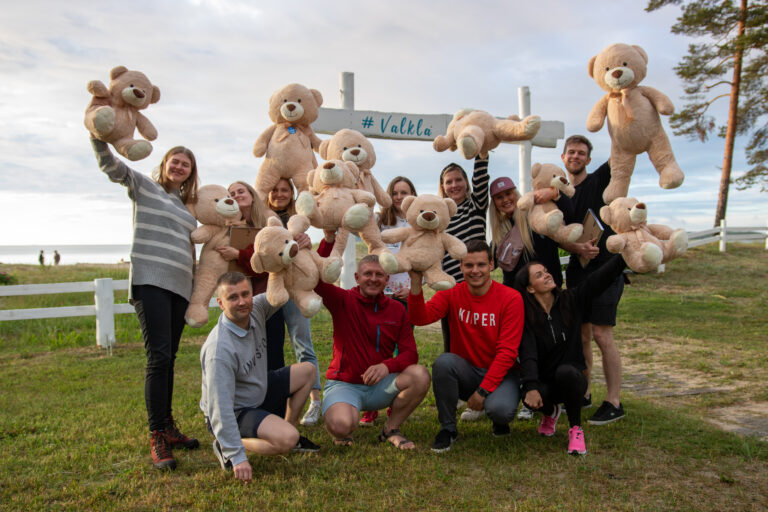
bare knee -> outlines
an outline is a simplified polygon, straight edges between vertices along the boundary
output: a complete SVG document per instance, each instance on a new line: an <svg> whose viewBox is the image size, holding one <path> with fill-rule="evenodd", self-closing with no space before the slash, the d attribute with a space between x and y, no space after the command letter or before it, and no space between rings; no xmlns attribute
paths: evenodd
<svg viewBox="0 0 768 512"><path fill-rule="evenodd" d="M414 364L406 368L398 377L396 383L399 389L412 389L416 391L425 393L429 388L431 382L431 378L428 370L423 366Z"/></svg>
<svg viewBox="0 0 768 512"><path fill-rule="evenodd" d="M326 412L323 419L326 429L331 436L335 438L341 438L346 437L355 430L357 418L353 422L347 415L335 414Z"/></svg>

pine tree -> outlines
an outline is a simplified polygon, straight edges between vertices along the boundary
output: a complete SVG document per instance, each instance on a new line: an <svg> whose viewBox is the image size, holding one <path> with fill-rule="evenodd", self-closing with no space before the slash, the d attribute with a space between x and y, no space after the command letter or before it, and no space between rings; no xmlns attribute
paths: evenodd
<svg viewBox="0 0 768 512"><path fill-rule="evenodd" d="M714 131L725 140L721 179L715 218L716 227L725 216L736 135L749 135L746 151L747 160L752 167L735 181L740 189L760 184L762 191L768 191L768 126L768 7L766 0L740 0L739 6L730 0L649 0L646 11L650 12L670 4L681 5L682 12L671 29L672 33L686 35L697 38L697 42L689 45L688 52L674 70L684 83L687 103L682 110L671 117L670 122L675 134L706 141L710 133ZM718 125L714 117L708 112L711 105L721 98L729 98L730 104L726 125Z"/></svg>

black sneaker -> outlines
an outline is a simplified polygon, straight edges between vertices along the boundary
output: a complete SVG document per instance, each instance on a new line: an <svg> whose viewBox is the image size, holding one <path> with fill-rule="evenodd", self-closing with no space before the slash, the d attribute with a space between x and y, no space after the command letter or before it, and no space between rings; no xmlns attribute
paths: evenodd
<svg viewBox="0 0 768 512"><path fill-rule="evenodd" d="M293 452L302 453L312 453L320 451L320 446L314 443L305 436L300 436L299 440L296 445L292 450Z"/></svg>
<svg viewBox="0 0 768 512"><path fill-rule="evenodd" d="M583 398L582 403L582 409L585 409L590 408L593 406L591 392L589 395Z"/></svg>
<svg viewBox="0 0 768 512"><path fill-rule="evenodd" d="M493 423L493 428L492 435L495 437L501 437L509 435L511 432L510 428L508 424L501 424Z"/></svg>
<svg viewBox="0 0 768 512"><path fill-rule="evenodd" d="M223 470L232 470L232 465L231 461L225 459L222 452L221 446L218 440L214 439L212 447L214 453L220 465Z"/></svg>
<svg viewBox="0 0 768 512"><path fill-rule="evenodd" d="M592 417L588 420L589 424L596 425L604 425L618 420L624 417L625 415L622 405L620 403L618 408L612 405L610 402L604 401Z"/></svg>
<svg viewBox="0 0 768 512"><path fill-rule="evenodd" d="M445 452L450 450L451 446L456 440L458 436L458 433L454 431L453 432L442 428L435 438L430 449L434 452L440 453Z"/></svg>

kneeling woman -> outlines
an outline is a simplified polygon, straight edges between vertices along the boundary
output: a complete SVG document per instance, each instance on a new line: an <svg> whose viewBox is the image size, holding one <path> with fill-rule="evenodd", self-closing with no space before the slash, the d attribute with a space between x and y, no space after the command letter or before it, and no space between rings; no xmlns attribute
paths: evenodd
<svg viewBox="0 0 768 512"><path fill-rule="evenodd" d="M593 297L597 296L621 274L625 267L624 260L617 254L576 288L563 290L555 284L552 276L541 263L533 261L522 267L515 278L515 287L523 296L525 307L525 325L519 350L522 389L525 405L532 410L543 412L543 418L538 430L544 436L554 436L557 421L562 411L560 404L564 403L570 424L568 452L573 455L586 453L584 434L581 428L581 412L582 398L587 388L587 381L583 372L586 368L581 339L581 328L583 313L589 306Z"/></svg>

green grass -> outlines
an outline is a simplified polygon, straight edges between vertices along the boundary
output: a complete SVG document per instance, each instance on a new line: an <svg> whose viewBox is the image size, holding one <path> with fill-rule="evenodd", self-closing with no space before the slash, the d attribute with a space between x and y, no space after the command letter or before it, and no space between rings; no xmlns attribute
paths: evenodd
<svg viewBox="0 0 768 512"><path fill-rule="evenodd" d="M143 400L143 349L134 315L117 315L118 343L111 357L95 346L93 319L0 322L0 507L4 510L230 510L243 508L262 510L764 510L768 505L768 446L759 440L722 432L704 421L711 408L745 400L768 401L765 314L768 255L757 246L730 246L727 255L717 254L714 245L693 250L683 259L668 264L666 275L633 276L621 304L617 334L624 361L699 373L716 382L740 382L731 394L652 399L623 394L627 418L606 427L585 426L588 456L577 458L566 455L567 423L563 417L553 438L538 437L535 422L513 422L511 437L493 439L488 421L460 425L460 439L448 454L434 455L427 449L438 428L432 393L403 427L406 434L419 445L414 453L400 453L376 440L377 429L359 429L353 448L334 447L321 426L300 429L323 447L320 455L250 456L256 480L244 486L218 468L197 404L200 384L199 349L216 315L204 330L186 329L177 360L174 410L183 430L200 438L201 450L177 453L179 467L174 473L159 473L151 468ZM35 266L0 265L0 270L19 276L19 283L89 280L98 277L126 278L118 271L64 267L42 271ZM331 353L332 325L325 309L313 319L313 335L321 366L327 368ZM422 363L428 366L443 349L439 331L417 328L416 335ZM64 297L52 295L0 301L2 309L65 304ZM77 294L82 303L88 303L88 294ZM286 361L294 361L287 345ZM605 392L597 385L596 398Z"/></svg>

